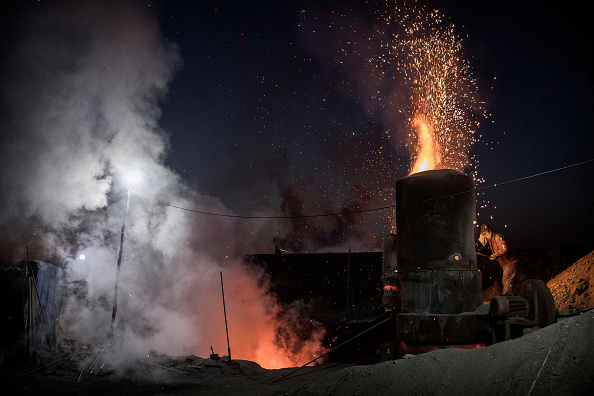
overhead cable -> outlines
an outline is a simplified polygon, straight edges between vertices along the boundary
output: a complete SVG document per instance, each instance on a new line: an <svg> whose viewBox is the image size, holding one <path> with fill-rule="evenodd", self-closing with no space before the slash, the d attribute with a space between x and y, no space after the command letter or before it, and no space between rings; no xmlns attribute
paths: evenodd
<svg viewBox="0 0 594 396"><path fill-rule="evenodd" d="M285 215L271 216L243 215L218 213L210 212L182 207L167 203L159 203L159 204L181 210L203 215L232 218L249 219L287 219L310 218L338 216L379 211L390 209L394 209L403 204L397 204L385 206L366 209L354 210L310 215L306 214L289 216ZM442 199L489 189L522 181L560 171L594 162L594 158L585 161L526 176L519 178L478 188L472 190L464 191L446 195L408 203L413 204ZM151 200L152 199L133 190L129 190L133 193L144 198Z"/></svg>

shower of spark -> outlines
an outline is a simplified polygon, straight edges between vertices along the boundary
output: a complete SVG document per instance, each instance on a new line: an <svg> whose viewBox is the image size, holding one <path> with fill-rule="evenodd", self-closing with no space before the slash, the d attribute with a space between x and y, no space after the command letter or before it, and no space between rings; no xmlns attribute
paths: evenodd
<svg viewBox="0 0 594 396"><path fill-rule="evenodd" d="M472 166L468 152L476 141L475 133L479 126L478 115L485 112L477 98L477 83L470 70L469 62L464 58L461 37L455 33L454 24L446 22L443 16L436 10L428 11L423 6L415 5L410 7L388 7L392 11L387 11L381 16L388 27L393 24L398 26L396 33L379 32L384 50L378 58L381 72L385 73L386 68L395 68L408 97L397 110L405 116L406 128L409 132L407 144L412 152L410 174L424 170L449 168L462 171ZM392 69L389 74L395 75Z"/></svg>
<svg viewBox="0 0 594 396"><path fill-rule="evenodd" d="M416 2L386 1L378 0L372 15L360 10L345 8L325 16L319 14L303 12L303 27L318 57L327 63L333 74L339 78L336 85L355 97L372 121L370 130L357 130L353 135L360 136L371 135L382 127L384 133L369 139L373 145L366 150L359 150L365 145L351 140L351 129L340 126L348 132L349 142L356 144L357 150L335 150L348 158L348 163L355 163L352 153L365 159L365 164L347 176L361 182L364 191L381 205L393 204L394 197L393 180L401 175L399 169L406 168L409 173L432 169L449 168L469 172L476 178L477 158L470 156L470 149L477 141L478 120L485 114L478 96L477 83L463 54L462 40L454 28L438 11L428 9ZM395 214L389 210L380 213L384 222L394 227ZM337 183L328 190L340 192L341 184ZM401 157L402 149L409 150L406 157ZM342 185L352 185L341 180ZM406 166L400 158L406 158Z"/></svg>

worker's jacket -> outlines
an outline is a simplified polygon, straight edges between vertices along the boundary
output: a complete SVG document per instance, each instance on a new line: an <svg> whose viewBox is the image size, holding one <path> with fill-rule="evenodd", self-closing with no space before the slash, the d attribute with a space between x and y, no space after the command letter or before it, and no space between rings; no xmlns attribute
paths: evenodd
<svg viewBox="0 0 594 396"><path fill-rule="evenodd" d="M518 263L518 258L512 248L511 248L503 235L499 233L493 232L493 234L489 241L490 248L492 253L500 264L503 269L510 264Z"/></svg>

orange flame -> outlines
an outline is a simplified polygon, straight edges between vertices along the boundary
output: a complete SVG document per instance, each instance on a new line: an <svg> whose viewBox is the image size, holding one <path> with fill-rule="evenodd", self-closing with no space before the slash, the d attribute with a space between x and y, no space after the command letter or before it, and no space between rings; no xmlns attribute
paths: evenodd
<svg viewBox="0 0 594 396"><path fill-rule="evenodd" d="M441 161L440 147L435 137L433 124L424 116L420 114L416 114L413 120L413 125L416 129L418 137L418 141L416 150L417 154L414 164L410 173L411 174L427 170L435 169L440 165Z"/></svg>

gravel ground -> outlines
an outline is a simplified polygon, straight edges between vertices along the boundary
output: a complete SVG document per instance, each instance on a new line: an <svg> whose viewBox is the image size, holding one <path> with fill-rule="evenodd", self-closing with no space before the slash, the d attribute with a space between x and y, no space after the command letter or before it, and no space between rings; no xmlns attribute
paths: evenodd
<svg viewBox="0 0 594 396"><path fill-rule="evenodd" d="M139 394L264 395L292 394L297 395L440 395L532 395L555 394L590 395L594 384L594 310L589 310L519 338L487 347L470 350L447 349L366 366L357 366L341 364L325 364L304 368L280 380L295 369L267 370L252 362L238 361L238 366L233 366L193 356L178 358L161 357L162 366L188 373L184 374L140 363L130 366L127 370L102 376L84 374L78 382L80 372L76 362L70 362L55 373L45 375L41 371L23 376L24 371L16 369L1 369L4 394Z"/></svg>

